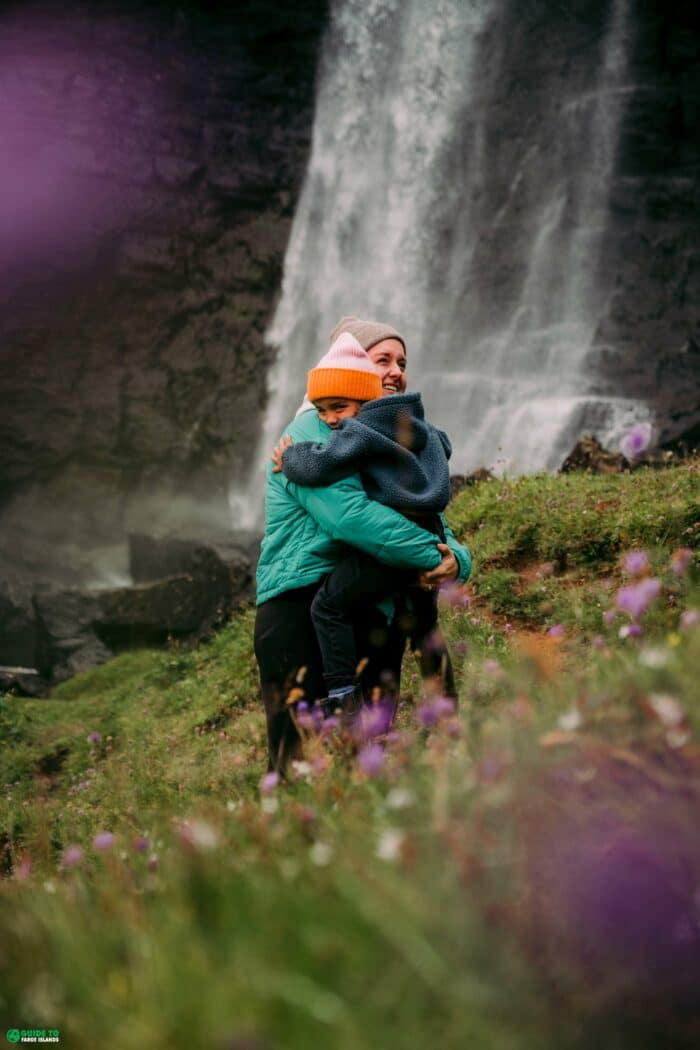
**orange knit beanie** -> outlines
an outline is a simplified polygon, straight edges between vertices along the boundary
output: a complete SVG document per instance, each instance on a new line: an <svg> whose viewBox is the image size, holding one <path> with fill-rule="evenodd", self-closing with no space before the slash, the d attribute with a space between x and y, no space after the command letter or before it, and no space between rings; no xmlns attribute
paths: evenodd
<svg viewBox="0 0 700 1050"><path fill-rule="evenodd" d="M308 372L307 393L309 400L314 401L321 398L336 397L366 401L382 397L382 384L380 374L356 338L348 332L342 332L315 368Z"/></svg>

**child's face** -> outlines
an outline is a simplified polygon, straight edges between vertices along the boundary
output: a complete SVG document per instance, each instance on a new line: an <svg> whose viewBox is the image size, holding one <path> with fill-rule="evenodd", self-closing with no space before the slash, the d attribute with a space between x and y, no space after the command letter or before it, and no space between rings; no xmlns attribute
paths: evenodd
<svg viewBox="0 0 700 1050"><path fill-rule="evenodd" d="M334 397L316 399L314 405L322 421L335 430L342 419L356 417L362 406L363 402L358 400Z"/></svg>

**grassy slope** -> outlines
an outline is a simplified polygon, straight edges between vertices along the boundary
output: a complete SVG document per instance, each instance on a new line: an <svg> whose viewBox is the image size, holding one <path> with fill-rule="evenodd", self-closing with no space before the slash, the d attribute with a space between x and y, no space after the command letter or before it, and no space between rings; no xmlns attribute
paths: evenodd
<svg viewBox="0 0 700 1050"><path fill-rule="evenodd" d="M597 959L595 988L585 984L592 948L576 933L588 923L572 916L571 880L553 860L592 836L591 813L613 814L627 837L672 836L665 855L691 871L697 858L688 840L697 793L697 753L687 735L700 714L694 674L700 655L700 631L678 629L681 609L700 605L695 577L672 573L668 556L679 546L697 547L700 534L697 465L611 478L545 477L485 483L463 492L451 507L451 522L476 555L469 605L456 593L441 616L462 674L461 735L451 721L427 734L415 726L412 702L420 685L407 667L399 735L387 745L384 771L368 780L347 756L309 749L313 768L262 807L257 785L264 770L265 746L251 643L253 611L244 613L196 651L131 652L58 688L50 700L2 698L0 705L3 861L8 877L0 886L0 1020L26 1027L61 1027L68 1046L93 1046L96 1031L114 1047L222 1047L254 1033L262 1046L306 1047L312 1040L339 1047L442 1045L512 1047L588 1044L593 1027L612 1044L655 1037L647 1011L659 940L614 943ZM623 639L601 620L623 578L620 553L644 547L665 589L646 616L642 639ZM683 990L654 983L660 1013L672 1001L681 1039L686 1035ZM676 701L683 719L676 728L659 718L659 696ZM103 855L91 849L92 836L106 829L116 835L114 848ZM62 849L79 843L85 855L73 870L61 866ZM626 964L641 953L650 959L643 973ZM564 625L563 639L545 634L551 624ZM144 852L134 847L137 835L150 840Z"/></svg>

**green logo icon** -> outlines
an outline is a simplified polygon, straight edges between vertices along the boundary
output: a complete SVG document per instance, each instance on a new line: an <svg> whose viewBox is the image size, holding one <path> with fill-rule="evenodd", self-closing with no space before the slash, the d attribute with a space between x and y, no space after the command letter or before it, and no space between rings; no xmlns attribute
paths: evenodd
<svg viewBox="0 0 700 1050"><path fill-rule="evenodd" d="M15 1028L7 1030L6 1035L7 1040L11 1043L18 1043L20 1040L20 1030Z"/></svg>

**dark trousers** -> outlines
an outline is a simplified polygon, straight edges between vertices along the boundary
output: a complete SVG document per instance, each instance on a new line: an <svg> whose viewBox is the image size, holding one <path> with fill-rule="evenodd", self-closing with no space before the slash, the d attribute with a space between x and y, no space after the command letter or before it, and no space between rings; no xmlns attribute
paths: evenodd
<svg viewBox="0 0 700 1050"><path fill-rule="evenodd" d="M386 565L356 549L349 549L330 574L326 576L311 603L311 616L321 653L325 684L329 690L354 684L357 677L359 663L367 655L357 651L354 622L358 615L384 598L404 592L404 617L411 616L410 632L413 647L421 650L434 647L437 624L437 608L435 592L424 591L416 585L416 570L397 569Z"/></svg>
<svg viewBox="0 0 700 1050"><path fill-rule="evenodd" d="M306 587L288 591L258 606L254 634L254 648L260 674L261 692L267 720L268 750L268 768L283 772L289 761L302 757L301 742L287 702L293 689L297 699L305 699L310 705L327 694L323 682L321 657L310 613L311 604L319 583ZM407 635L398 617L391 625L376 608L365 608L355 625L355 646L366 659L360 680L365 699L370 700L376 691L386 694L397 693Z"/></svg>

